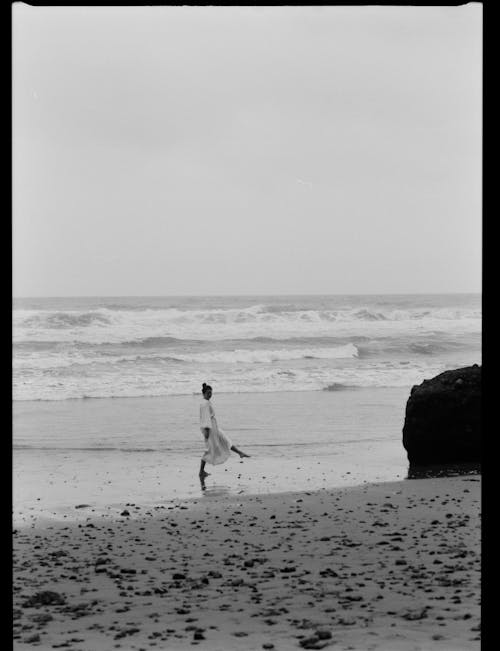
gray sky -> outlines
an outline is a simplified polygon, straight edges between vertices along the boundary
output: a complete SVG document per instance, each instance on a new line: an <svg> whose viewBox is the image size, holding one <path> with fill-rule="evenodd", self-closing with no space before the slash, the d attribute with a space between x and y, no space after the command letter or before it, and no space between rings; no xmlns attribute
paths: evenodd
<svg viewBox="0 0 500 651"><path fill-rule="evenodd" d="M476 3L460 7L32 7L17 3L13 8L13 287L15 296L324 293L472 292L481 290L482 6Z"/></svg>

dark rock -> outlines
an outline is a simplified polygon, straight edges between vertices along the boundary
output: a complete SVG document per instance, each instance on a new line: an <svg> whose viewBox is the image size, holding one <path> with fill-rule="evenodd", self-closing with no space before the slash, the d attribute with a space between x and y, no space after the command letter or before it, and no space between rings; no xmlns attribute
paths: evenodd
<svg viewBox="0 0 500 651"><path fill-rule="evenodd" d="M329 640L320 639L317 635L313 636L300 641L300 646L305 649L322 649L330 644Z"/></svg>
<svg viewBox="0 0 500 651"><path fill-rule="evenodd" d="M481 433L481 366L473 366L447 371L412 388L411 394L407 402L403 434L403 445L407 452L409 463L413 466L426 466L435 464L458 463L480 463Z"/></svg>
<svg viewBox="0 0 500 651"><path fill-rule="evenodd" d="M41 625L44 625L53 619L52 615L48 614L36 614L31 616L30 620Z"/></svg>
<svg viewBox="0 0 500 651"><path fill-rule="evenodd" d="M130 514L128 510L126 509L122 511L120 515L123 516L130 516Z"/></svg>
<svg viewBox="0 0 500 651"><path fill-rule="evenodd" d="M427 608L423 607L425 608L415 611L410 611L403 614L402 615L403 618L411 621L423 619L427 617Z"/></svg>
<svg viewBox="0 0 500 651"><path fill-rule="evenodd" d="M136 627L131 627L123 629L117 633L114 637L115 640L118 639L140 632L140 629Z"/></svg>
<svg viewBox="0 0 500 651"><path fill-rule="evenodd" d="M22 605L24 608L29 607L35 607L43 605L62 605L66 603L65 597L55 592L49 591L43 591L37 593L31 597L26 600Z"/></svg>

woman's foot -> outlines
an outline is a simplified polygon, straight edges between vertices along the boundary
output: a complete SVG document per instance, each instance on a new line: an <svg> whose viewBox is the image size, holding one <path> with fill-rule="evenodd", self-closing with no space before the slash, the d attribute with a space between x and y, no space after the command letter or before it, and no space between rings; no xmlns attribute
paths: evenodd
<svg viewBox="0 0 500 651"><path fill-rule="evenodd" d="M243 452L239 452L240 459L241 458L248 458L251 456Z"/></svg>
<svg viewBox="0 0 500 651"><path fill-rule="evenodd" d="M208 475L210 474L205 471L200 471L199 475L200 479L204 479L205 477L210 476Z"/></svg>

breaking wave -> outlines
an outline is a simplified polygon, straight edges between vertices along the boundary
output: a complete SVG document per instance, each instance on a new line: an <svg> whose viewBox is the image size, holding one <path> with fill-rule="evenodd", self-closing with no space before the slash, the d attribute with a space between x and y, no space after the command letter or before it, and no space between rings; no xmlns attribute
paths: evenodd
<svg viewBox="0 0 500 651"><path fill-rule="evenodd" d="M15 400L55 400L77 398L188 395L197 390L200 379L216 382L218 392L251 391L343 390L355 386L409 386L444 369L447 364L465 365L470 361L480 363L481 306L479 296L448 296L350 297L222 297L78 299L22 299L13 310L13 391Z"/></svg>

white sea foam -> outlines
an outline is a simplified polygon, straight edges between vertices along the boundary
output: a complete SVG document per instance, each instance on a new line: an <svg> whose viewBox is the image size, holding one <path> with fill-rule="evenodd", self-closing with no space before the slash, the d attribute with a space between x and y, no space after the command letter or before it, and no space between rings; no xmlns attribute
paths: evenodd
<svg viewBox="0 0 500 651"><path fill-rule="evenodd" d="M22 305L13 311L13 391L15 400L59 400L68 398L191 394L199 388L200 380L216 382L218 392L322 390L330 386L409 386L450 366L480 361L481 312L477 297L378 297L304 297L294 300L281 298L256 300L239 297L226 298L146 299L43 299Z"/></svg>
<svg viewBox="0 0 500 651"><path fill-rule="evenodd" d="M409 387L444 370L442 363L405 366L396 364L384 367L376 364L355 368L297 368L291 369L284 367L270 368L266 366L253 367L241 369L236 366L231 370L214 367L204 373L199 369L189 369L182 373L174 373L156 368L154 373L137 374L133 367L120 373L104 372L55 378L44 375L14 385L14 400L61 400L73 398L135 397L146 396L189 395L197 392L201 381L207 381L216 387L217 393L234 393L319 390L324 390L333 385L341 385L351 387Z"/></svg>
<svg viewBox="0 0 500 651"><path fill-rule="evenodd" d="M415 309L397 310L384 310L362 307L355 309L276 311L269 312L263 305L255 305L242 309L231 308L225 309L182 310L177 308L133 310L112 310L105 308L82 311L48 311L18 310L14 311L13 332L14 342L76 342L94 344L105 343L138 342L147 338L170 337L181 339L223 340L252 338L262 336L279 338L305 336L377 335L402 332L417 332L423 330L438 330L474 332L480 330L481 314L477 309L457 309L441 308L430 310Z"/></svg>

